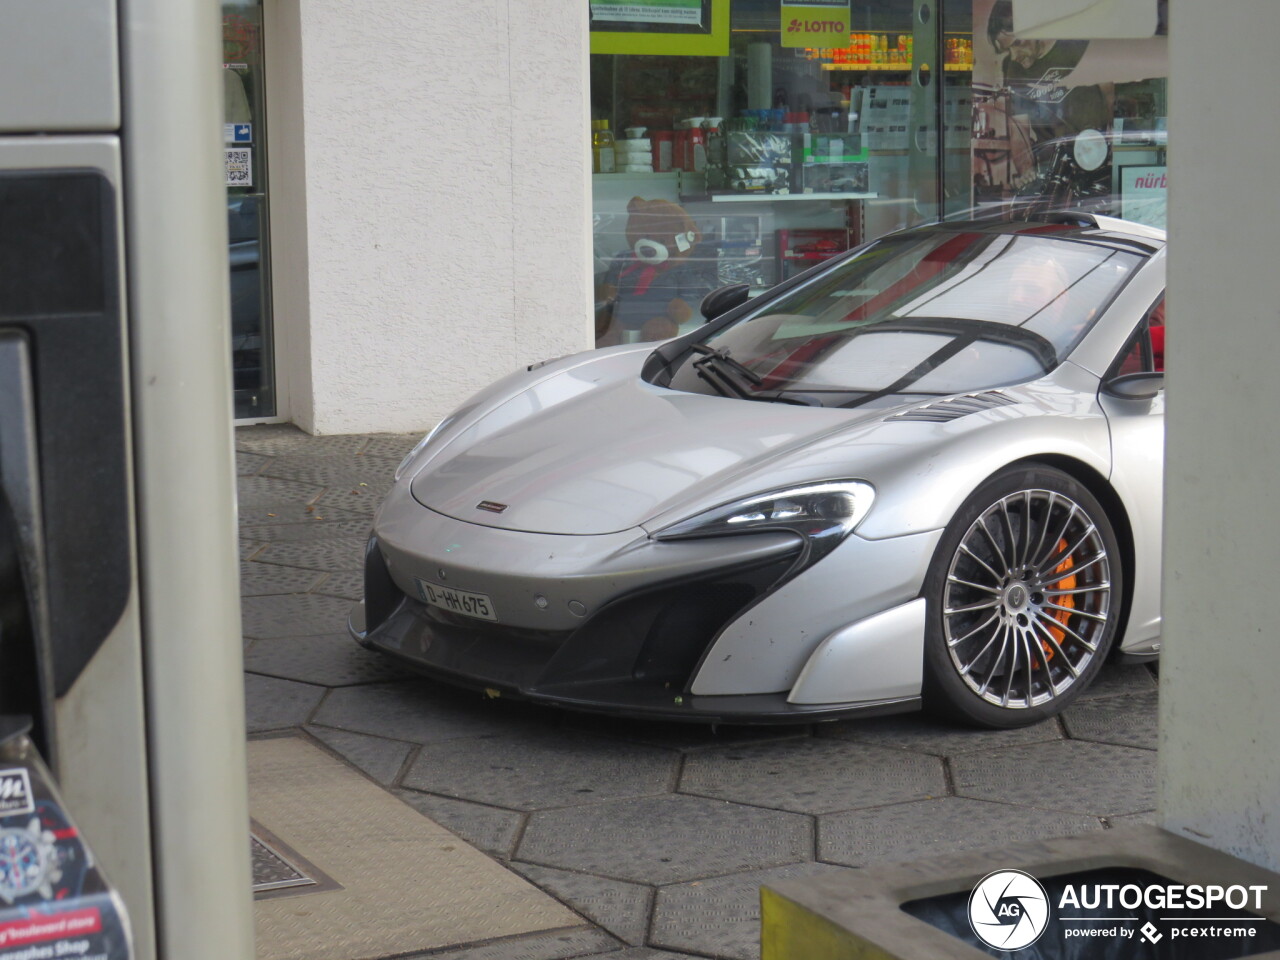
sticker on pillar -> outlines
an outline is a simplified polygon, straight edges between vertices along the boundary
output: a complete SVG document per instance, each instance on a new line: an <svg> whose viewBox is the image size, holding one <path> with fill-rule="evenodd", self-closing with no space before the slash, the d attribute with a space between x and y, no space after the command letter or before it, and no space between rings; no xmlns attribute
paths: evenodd
<svg viewBox="0 0 1280 960"><path fill-rule="evenodd" d="M847 44L850 29L849 0L806 0L794 3L784 0L781 4L781 46L792 48L816 48L839 47Z"/></svg>
<svg viewBox="0 0 1280 960"><path fill-rule="evenodd" d="M252 142L252 124L248 123L226 123L224 126L224 139L225 143L246 144Z"/></svg>
<svg viewBox="0 0 1280 960"><path fill-rule="evenodd" d="M225 153L225 186L230 187L252 187L252 165L251 158L252 148L226 148Z"/></svg>
<svg viewBox="0 0 1280 960"><path fill-rule="evenodd" d="M31 787L29 777L25 768L0 770L0 818L33 812L33 805Z"/></svg>
<svg viewBox="0 0 1280 960"><path fill-rule="evenodd" d="M79 831L66 814L41 760L30 749L20 768L0 770L0 791L15 803L21 791L24 809L17 812L7 804L0 813L0 960L73 957L129 960L132 954L127 917L122 901L104 878Z"/></svg>
<svg viewBox="0 0 1280 960"><path fill-rule="evenodd" d="M1121 214L1123 218L1163 229L1166 228L1168 182L1167 167L1162 166L1125 166L1120 168L1120 184Z"/></svg>

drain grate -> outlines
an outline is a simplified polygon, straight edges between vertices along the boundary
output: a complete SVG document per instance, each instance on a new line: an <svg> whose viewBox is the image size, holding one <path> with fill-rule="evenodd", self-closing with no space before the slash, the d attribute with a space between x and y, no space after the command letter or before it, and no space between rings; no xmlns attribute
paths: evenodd
<svg viewBox="0 0 1280 960"><path fill-rule="evenodd" d="M296 895L343 888L273 834L255 821L250 822L250 836L252 871L252 889L256 900L270 896Z"/></svg>

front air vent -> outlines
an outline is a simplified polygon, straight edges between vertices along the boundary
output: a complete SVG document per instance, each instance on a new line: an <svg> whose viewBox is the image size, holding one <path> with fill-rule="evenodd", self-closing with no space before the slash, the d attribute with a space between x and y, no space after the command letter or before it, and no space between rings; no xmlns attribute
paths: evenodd
<svg viewBox="0 0 1280 960"><path fill-rule="evenodd" d="M994 390L981 393L961 396L933 402L886 418L892 420L928 422L947 422L975 413L1001 406L1013 404L1018 402Z"/></svg>

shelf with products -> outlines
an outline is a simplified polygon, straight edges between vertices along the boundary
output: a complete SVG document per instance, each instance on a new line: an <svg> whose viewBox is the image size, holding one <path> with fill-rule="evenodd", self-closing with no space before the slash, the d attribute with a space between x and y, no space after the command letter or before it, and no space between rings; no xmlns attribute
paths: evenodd
<svg viewBox="0 0 1280 960"><path fill-rule="evenodd" d="M722 193L712 194L696 199L707 199L713 202L771 202L828 201L850 201L876 199L879 195L874 192L840 192L818 193L796 193L778 194L756 193Z"/></svg>
<svg viewBox="0 0 1280 960"><path fill-rule="evenodd" d="M908 64L837 63L823 63L820 68L824 71L890 72L895 73L910 73L913 68ZM973 68L972 63L944 64L944 72L972 72Z"/></svg>
<svg viewBox="0 0 1280 960"><path fill-rule="evenodd" d="M820 65L823 70L837 71L910 72L915 61L914 40L912 33L851 33L848 46L828 48L805 48L808 59L826 61ZM955 34L944 37L936 56L945 72L972 72L974 59L973 41L971 34Z"/></svg>

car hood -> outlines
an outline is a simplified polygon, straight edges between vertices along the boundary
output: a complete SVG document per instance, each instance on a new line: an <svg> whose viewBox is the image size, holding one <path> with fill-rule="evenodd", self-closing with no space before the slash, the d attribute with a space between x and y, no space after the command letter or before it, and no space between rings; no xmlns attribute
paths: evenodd
<svg viewBox="0 0 1280 960"><path fill-rule="evenodd" d="M529 532L584 535L612 533L635 527L690 500L732 488L782 458L803 459L802 453L822 438L868 420L879 420L886 411L867 413L684 393L650 385L634 374L612 382L594 383L566 374L512 397L445 444L412 480L411 491L420 504L448 516L482 525ZM766 474L761 491L775 483Z"/></svg>

